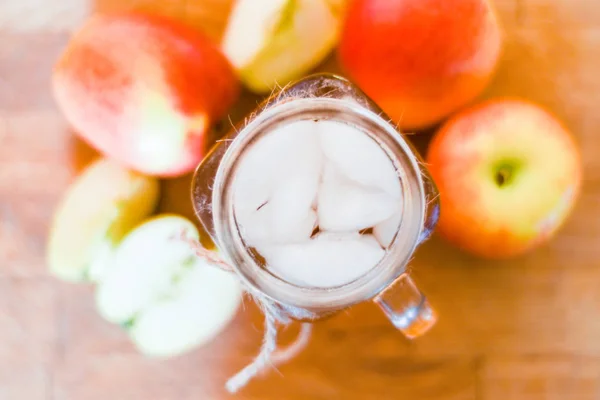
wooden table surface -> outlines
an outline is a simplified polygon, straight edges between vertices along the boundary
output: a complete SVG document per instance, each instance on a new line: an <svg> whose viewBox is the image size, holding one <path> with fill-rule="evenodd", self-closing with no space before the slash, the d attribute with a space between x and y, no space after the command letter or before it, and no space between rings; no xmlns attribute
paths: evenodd
<svg viewBox="0 0 600 400"><path fill-rule="evenodd" d="M541 103L559 116L575 133L585 164L584 189L575 212L555 240L527 256L508 262L486 262L464 255L435 237L420 249L414 263L415 277L440 313L439 324L426 336L413 342L402 339L373 304L362 304L330 319L316 323L311 345L294 361L252 383L238 395L238 399L472 399L487 400L554 399L569 400L600 399L600 156L600 4L595 0L495 0L507 37L500 69L485 96L520 95ZM147 360L137 354L121 330L103 321L94 310L91 286L64 284L49 276L44 263L45 239L53 209L70 180L95 154L76 140L56 108L48 88L51 66L68 39L71 27L84 12L78 0L64 0L46 12L31 1L34 6L16 20L7 19L5 9L18 6L13 0L0 0L0 400L197 400L229 398L222 388L227 377L244 365L257 353L262 333L262 316L249 301L225 332L207 346L173 360ZM173 210L192 217L187 190L189 176L164 183L163 210ZM119 2L107 0L100 4L108 8ZM213 22L211 34L218 35L218 23ZM284 340L297 330L291 327L284 335ZM427 135L414 139L424 146ZM331 59L322 69L334 68Z"/></svg>

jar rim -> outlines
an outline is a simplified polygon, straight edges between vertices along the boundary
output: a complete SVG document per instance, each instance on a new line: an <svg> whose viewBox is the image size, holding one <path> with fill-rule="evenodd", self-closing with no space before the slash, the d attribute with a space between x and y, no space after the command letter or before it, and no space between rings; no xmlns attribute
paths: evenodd
<svg viewBox="0 0 600 400"><path fill-rule="evenodd" d="M424 183L415 153L403 136L392 123L355 101L344 99L323 97L309 98L289 98L258 113L241 129L223 156L216 173L212 195L212 203L216 244L235 269L245 284L276 302L290 306L313 310L339 309L374 297L403 273L419 242L419 236L424 225L426 203ZM238 161L254 142L278 125L304 119L315 119L316 115L346 123L351 123L375 140L394 162L399 174L403 200L402 222L394 240L379 263L368 272L355 280L342 286L327 288L301 287L285 281L259 265L248 251L238 230L233 211L232 188Z"/></svg>

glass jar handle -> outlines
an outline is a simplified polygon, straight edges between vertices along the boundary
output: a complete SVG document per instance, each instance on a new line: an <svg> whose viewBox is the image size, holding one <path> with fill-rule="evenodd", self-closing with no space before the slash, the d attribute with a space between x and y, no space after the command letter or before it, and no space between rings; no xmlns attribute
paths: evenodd
<svg viewBox="0 0 600 400"><path fill-rule="evenodd" d="M412 339L420 336L427 332L437 322L437 316L424 294L421 293L411 278L407 274L403 274L398 278L373 300L381 308L393 325L401 331L407 338Z"/></svg>

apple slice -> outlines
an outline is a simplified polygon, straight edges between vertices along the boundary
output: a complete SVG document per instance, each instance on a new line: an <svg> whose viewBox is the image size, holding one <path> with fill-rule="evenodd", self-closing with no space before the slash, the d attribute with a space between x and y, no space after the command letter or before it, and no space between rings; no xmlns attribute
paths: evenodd
<svg viewBox="0 0 600 400"><path fill-rule="evenodd" d="M241 301L241 287L235 275L211 265L196 255L188 243L177 239L182 233L196 240L200 237L195 226L187 219L174 215L161 215L146 222L131 232L122 242L116 251L113 259L114 265L98 288L96 298L98 311L106 320L123 326L140 352L150 357L169 357L184 353L214 338L232 319Z"/></svg>
<svg viewBox="0 0 600 400"><path fill-rule="evenodd" d="M222 49L240 75L241 79L248 88L257 93L269 92L277 85L284 85L291 80L298 78L313 68L323 60L336 45L341 26L342 6L346 2L339 0L238 0L234 5L223 36Z"/></svg>
<svg viewBox="0 0 600 400"><path fill-rule="evenodd" d="M115 161L100 158L94 162L84 170L70 186L56 210L50 230L47 248L47 261L52 274L67 281L100 280L116 244L135 226L154 211L159 197L159 184L156 179L138 174L123 167Z"/></svg>

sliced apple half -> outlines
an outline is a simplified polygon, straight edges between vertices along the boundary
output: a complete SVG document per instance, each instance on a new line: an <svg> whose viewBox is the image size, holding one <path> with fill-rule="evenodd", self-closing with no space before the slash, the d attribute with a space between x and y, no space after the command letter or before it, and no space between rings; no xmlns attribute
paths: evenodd
<svg viewBox="0 0 600 400"><path fill-rule="evenodd" d="M154 178L145 176L127 169L116 162L105 158L100 158L88 166L76 179L67 190L55 213L49 233L47 247L47 260L50 272L55 276L68 281L100 281L104 272L110 264L110 258L115 247L128 232L154 211L159 197L159 182Z"/></svg>
<svg viewBox="0 0 600 400"><path fill-rule="evenodd" d="M117 249L113 258L114 266L108 272L104 280L98 287L96 294L96 302L99 313L108 321L121 325L128 333L134 344L142 354L152 357L172 357L183 353L213 339L233 318L241 301L242 289L236 276L210 264L196 255L188 243L180 239L182 235L198 240L199 236L197 229L189 220L177 215L160 215L144 223L128 234Z"/></svg>
<svg viewBox="0 0 600 400"><path fill-rule="evenodd" d="M237 0L234 4L223 36L222 47L224 53L237 70L244 84L251 90L258 93L268 92L278 85L282 86L308 72L323 60L337 44L345 1L341 0Z"/></svg>

